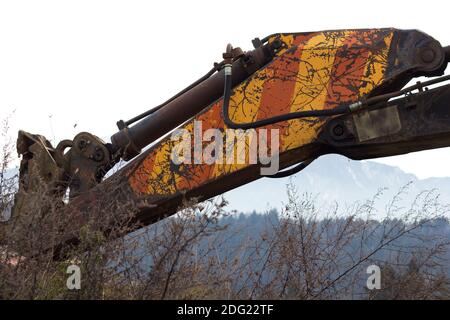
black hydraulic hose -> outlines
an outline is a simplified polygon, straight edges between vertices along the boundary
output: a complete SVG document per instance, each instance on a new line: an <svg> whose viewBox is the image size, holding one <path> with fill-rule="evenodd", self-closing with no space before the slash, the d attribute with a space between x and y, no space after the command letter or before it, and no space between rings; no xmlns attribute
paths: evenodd
<svg viewBox="0 0 450 320"><path fill-rule="evenodd" d="M179 92L175 95L163 103L137 116L129 120L124 122L124 126L128 126L150 115L159 110L166 105L182 95L193 88L200 84L212 76L216 71L220 70L221 66L220 64L216 64L209 72L194 82L184 89Z"/></svg>
<svg viewBox="0 0 450 320"><path fill-rule="evenodd" d="M381 102L386 101L392 98L407 94L414 90L423 90L427 86L437 84L446 81L450 80L450 75L445 75L440 77L430 80L423 82L418 82L414 85L405 88L398 91L388 93L368 98L364 101L364 106L372 105Z"/></svg>
<svg viewBox="0 0 450 320"><path fill-rule="evenodd" d="M311 164L316 158L311 158L313 159L306 160L299 164L291 168L287 169L283 171L280 171L273 175L266 175L263 177L272 178L284 178L292 175L297 173L301 171Z"/></svg>
<svg viewBox="0 0 450 320"><path fill-rule="evenodd" d="M313 110L294 112L273 117L249 123L236 123L231 120L229 116L229 103L231 98L232 86L232 79L231 68L226 65L225 68L225 80L223 102L223 116L224 122L230 129L252 129L257 128L292 119L308 117L326 117L348 113L356 109L360 106L360 103L349 105L340 106L334 109L318 110Z"/></svg>
<svg viewBox="0 0 450 320"><path fill-rule="evenodd" d="M414 90L421 90L426 86L435 84L450 80L450 75L446 75L441 77L424 82L421 82L398 91L371 97L348 105L344 105L333 109L319 110L313 110L294 112L273 117L249 123L236 123L231 120L229 116L229 103L231 98L232 86L232 79L231 66L228 72L225 72L225 80L223 100L223 116L224 122L229 128L236 129L252 129L261 127L293 119L312 117L325 117L346 114L377 103L388 100L395 97L409 93Z"/></svg>
<svg viewBox="0 0 450 320"><path fill-rule="evenodd" d="M444 76L411 86L398 91L372 97L347 105L340 106L336 108L323 110L313 110L294 112L248 123L236 123L229 118L229 106L232 90L232 71L230 63L224 65L225 73L224 90L222 111L224 123L231 129L253 129L281 122L293 119L312 117L326 117L345 114L349 113L379 102L386 101L392 98L409 93L414 90L422 90L425 86L439 83L445 81L450 80L450 75ZM266 178L283 178L299 172L305 168L317 158L312 158L301 163L293 167L277 173L273 175L267 175ZM450 62L450 46L445 48L446 61Z"/></svg>

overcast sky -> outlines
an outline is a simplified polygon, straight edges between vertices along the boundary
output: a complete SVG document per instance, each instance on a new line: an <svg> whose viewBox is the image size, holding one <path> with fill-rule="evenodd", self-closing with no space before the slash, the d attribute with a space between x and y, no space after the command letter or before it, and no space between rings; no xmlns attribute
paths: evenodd
<svg viewBox="0 0 450 320"><path fill-rule="evenodd" d="M0 119L15 109L12 132L19 128L57 140L71 138L80 131L89 131L101 137L108 137L116 131L116 120L130 118L165 100L209 70L214 61L219 61L227 42L247 50L252 48L251 39L279 32L301 32L331 29L392 27L407 29L417 28L433 36L444 45L450 45L448 26L449 4L445 1L438 1L435 5L421 1L283 1L132 1L57 0L53 1L0 1ZM450 176L450 149L446 148L377 160L386 163L395 165L422 178L433 176Z"/></svg>

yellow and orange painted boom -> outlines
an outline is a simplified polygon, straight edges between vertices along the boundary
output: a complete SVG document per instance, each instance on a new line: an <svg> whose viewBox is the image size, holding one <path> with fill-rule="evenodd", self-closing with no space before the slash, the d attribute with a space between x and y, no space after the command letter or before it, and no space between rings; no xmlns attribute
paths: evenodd
<svg viewBox="0 0 450 320"><path fill-rule="evenodd" d="M194 197L201 201L262 177L261 168L267 166L251 158L252 147L261 150L261 135L267 143L267 155L278 157L280 171L304 161L308 162L326 153L339 153L355 159L372 158L446 146L450 145L450 90L447 85L427 91L427 83L401 90L413 77L442 75L448 61L448 50L432 37L415 30L378 29L273 34L261 40L254 39L255 50L247 52L229 47L222 63L216 64L210 73L159 107L127 122L119 121L120 131L111 137L111 143L104 143L90 133L81 133L69 143L52 149L50 155L59 169L59 178L66 180L72 194L67 208L68 212L85 212L99 200L108 197L121 198L148 205L140 207L136 217L144 226L176 212L183 199ZM23 171L31 168L36 145L46 144L41 137L21 132L19 139L20 153L24 154ZM121 169L103 181L104 175L120 158L131 160ZM187 156L204 155L206 149L215 161L186 161ZM183 147L182 161L174 161L173 155L181 140L189 143ZM238 138L241 134L245 142L245 148L226 143ZM175 129L183 133L176 139L171 131ZM33 188L23 181L21 189ZM107 192L112 185L116 191L114 195ZM442 77L437 82L448 80ZM69 148L69 152L60 151ZM217 153L222 150L220 158Z"/></svg>

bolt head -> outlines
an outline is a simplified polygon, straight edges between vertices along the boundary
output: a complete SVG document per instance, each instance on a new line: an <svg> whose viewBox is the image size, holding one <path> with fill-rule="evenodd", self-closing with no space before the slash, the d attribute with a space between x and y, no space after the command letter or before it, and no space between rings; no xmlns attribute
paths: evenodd
<svg viewBox="0 0 450 320"><path fill-rule="evenodd" d="M336 125L333 129L333 134L336 136L342 136L344 133L344 129L342 125Z"/></svg>
<svg viewBox="0 0 450 320"><path fill-rule="evenodd" d="M78 144L78 147L80 150L84 150L86 148L87 144L86 140L82 139L81 139Z"/></svg>
<svg viewBox="0 0 450 320"><path fill-rule="evenodd" d="M282 47L283 44L281 40L279 39L275 39L272 43L272 45L274 49L278 49Z"/></svg>
<svg viewBox="0 0 450 320"><path fill-rule="evenodd" d="M433 62L436 56L436 55L433 49L429 48L426 48L426 49L422 51L421 56L422 61L425 63L429 63Z"/></svg>
<svg viewBox="0 0 450 320"><path fill-rule="evenodd" d="M105 157L103 150L99 148L98 147L93 156L93 158L95 161L100 162L104 159L104 155Z"/></svg>

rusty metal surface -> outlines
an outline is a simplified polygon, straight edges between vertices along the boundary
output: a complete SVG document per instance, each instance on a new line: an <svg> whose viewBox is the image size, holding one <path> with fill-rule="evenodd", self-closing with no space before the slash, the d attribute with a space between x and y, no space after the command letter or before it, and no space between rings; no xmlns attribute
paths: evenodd
<svg viewBox="0 0 450 320"><path fill-rule="evenodd" d="M373 110L366 110L353 115L353 121L357 138L359 142L370 140L380 137L392 135L398 133L401 129L401 123L397 107L395 105L390 108L385 108Z"/></svg>
<svg viewBox="0 0 450 320"><path fill-rule="evenodd" d="M393 85L393 81L407 81L401 76L435 71L442 66L442 57L425 64L416 55L423 50L422 46L411 46L411 42L426 46L435 44L435 40L415 31L406 32L387 29L381 30L350 30L314 33L274 35L269 41L279 39L285 44L284 48L272 62L236 87L230 102L230 114L234 122L249 122L295 111L317 109L332 109L344 103L353 103L372 93L374 89L381 90ZM169 138L165 138L133 162L126 174L132 191L138 196L146 196L156 199L190 191L203 185L216 182L224 185L228 175L244 169L250 165L195 164L174 166L170 159L173 143ZM268 127L280 129L281 134L281 155L315 143L326 119L306 119L292 120ZM203 131L212 128L227 129L222 120L221 107L223 101L219 100L182 127L193 133L193 120L201 121Z"/></svg>
<svg viewBox="0 0 450 320"><path fill-rule="evenodd" d="M410 96L392 101L387 106L376 110L385 116L380 117L377 122L366 123L366 130L378 130L379 122L391 122L391 112L397 112L398 120L395 132L387 133L361 140L358 133L358 125L355 121L355 116L351 115L339 117L330 121L319 140L326 146L328 152L341 154L356 160L375 158L403 154L418 151L450 146L450 85L445 85L437 88L420 92ZM336 136L333 131L336 126L343 128L340 135Z"/></svg>
<svg viewBox="0 0 450 320"><path fill-rule="evenodd" d="M290 34L276 34L269 37L269 42L282 40L283 48L269 64L235 87L230 107L230 114L235 122L248 122L298 110L335 108L343 103L352 103L376 93L382 93L398 89L416 75L438 74L442 71L444 53L435 39L417 31L403 31L392 29L352 30ZM143 200L156 206L140 209L139 220L147 224L178 211L177 207L185 197L196 197L203 200L259 178L259 166L250 164L236 165L207 164L175 165L171 162L170 152L173 145L168 136L135 159L115 176L92 190L91 199L102 196L102 184L120 184L124 194L138 203ZM331 151L319 138L327 123L324 119L298 119L270 126L281 131L280 167L284 168L298 162ZM225 128L222 118L220 98L182 127L192 132L194 119L202 122L204 131L210 128ZM422 54L425 47L435 50L434 59L423 61Z"/></svg>
<svg viewBox="0 0 450 320"><path fill-rule="evenodd" d="M61 153L57 148L53 148L50 142L42 136L20 131L17 140L17 152L22 155L22 160L20 166L20 173L19 188L15 196L14 206L12 207L11 218L17 218L23 212L27 212L34 204L27 195L39 192L43 184L51 191L62 196L65 185L65 175L64 160Z"/></svg>
<svg viewBox="0 0 450 320"><path fill-rule="evenodd" d="M179 97L170 102L162 108L131 127L123 129L111 137L111 141L120 148L128 148L127 153L135 155L143 148L149 144L192 117L207 107L222 96L224 84L224 74L223 70L213 75ZM233 63L233 71L236 75L233 81L235 86L240 83L251 75L253 71L263 67L273 58L275 48L269 44L249 52L244 56L240 55L240 50L235 53L243 58Z"/></svg>
<svg viewBox="0 0 450 320"><path fill-rule="evenodd" d="M376 92L383 92L401 86L414 75L441 73L444 55L437 48L434 60L424 62L421 55L425 48L435 48L437 41L418 31L400 31L392 29L381 30L351 30L311 33L287 34L277 34L270 37L269 42L278 39L284 43L284 49L278 53L272 62L236 87L232 98L230 114L235 122L247 122L288 112L301 110L334 108L343 103L351 103ZM174 206L171 201L183 195L194 195L204 199L260 177L255 165L242 165L198 164L174 166L170 159L171 141L166 138L137 158L119 174L128 177L129 186L125 185L136 198L147 198L164 209ZM323 146L317 139L326 121L319 119L303 119L272 126L281 130L281 168L305 159L313 153L320 153ZM220 115L221 99L194 118L203 122L203 131L212 128L225 128ZM192 120L183 127L192 131Z"/></svg>
<svg viewBox="0 0 450 320"><path fill-rule="evenodd" d="M33 198L37 194L49 191L62 201L67 189L69 188L69 197L73 198L90 190L99 184L107 172L115 162L107 144L97 137L87 132L81 132L72 140L63 140L55 148L42 136L20 131L17 142L17 153L22 156L20 167L19 189L15 196L14 205L12 209L12 218L16 217L33 206Z"/></svg>

